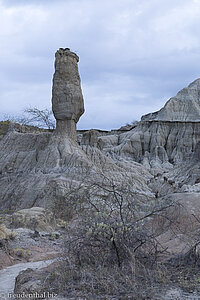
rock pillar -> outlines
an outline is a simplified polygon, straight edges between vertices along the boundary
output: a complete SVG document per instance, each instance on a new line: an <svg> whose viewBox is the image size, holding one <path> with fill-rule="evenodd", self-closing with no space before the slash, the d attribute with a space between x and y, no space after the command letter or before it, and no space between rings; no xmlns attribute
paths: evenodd
<svg viewBox="0 0 200 300"><path fill-rule="evenodd" d="M79 57L75 53L71 52L69 48L64 49L60 48L55 55L55 72L53 77L52 100L52 108L54 115L56 119L56 132L63 135L67 135L74 140L76 140L76 124L79 120L81 116L84 112L84 102L81 88L80 79L78 68Z"/></svg>

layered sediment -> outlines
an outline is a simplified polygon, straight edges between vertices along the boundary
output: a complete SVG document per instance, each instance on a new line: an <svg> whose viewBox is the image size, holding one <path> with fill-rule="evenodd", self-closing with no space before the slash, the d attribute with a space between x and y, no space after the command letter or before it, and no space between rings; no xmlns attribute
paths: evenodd
<svg viewBox="0 0 200 300"><path fill-rule="evenodd" d="M57 195L73 180L80 182L89 170L94 178L102 173L119 181L127 176L131 179L134 189L141 192L151 198L165 193L182 192L185 185L187 190L192 190L194 185L195 194L200 189L197 185L200 177L200 127L199 110L200 78L178 93L175 97L171 98L160 111L142 117L141 121L131 126L108 132L99 130L93 130L76 132L76 125L84 110L84 104L78 70L78 56L67 48L56 51L55 71L53 80L52 101L52 107L57 123L56 131L44 131L21 127L15 124L0 124L0 208L25 208L35 206L40 206L44 207L48 205L48 201ZM156 174L160 174L159 180L155 179ZM162 192L157 193L162 185Z"/></svg>
<svg viewBox="0 0 200 300"><path fill-rule="evenodd" d="M179 91L176 96L169 99L163 108L156 112L147 114L142 117L142 120L146 120L147 121L152 120L185 121L189 121L200 122L200 77L187 86L180 91Z"/></svg>
<svg viewBox="0 0 200 300"><path fill-rule="evenodd" d="M84 102L81 88L80 79L78 68L79 57L75 53L71 52L69 48L64 49L60 48L55 55L55 72L53 77L52 100L52 108L54 115L56 119L56 132L64 135L68 135L72 139L76 140L76 124L79 120L81 116L84 112Z"/></svg>

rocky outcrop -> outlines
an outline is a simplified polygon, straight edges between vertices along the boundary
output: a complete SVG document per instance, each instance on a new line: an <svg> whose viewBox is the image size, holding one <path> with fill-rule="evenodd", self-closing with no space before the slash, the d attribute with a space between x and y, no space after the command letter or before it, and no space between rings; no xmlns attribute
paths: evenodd
<svg viewBox="0 0 200 300"><path fill-rule="evenodd" d="M102 135L100 131L95 134L91 131L83 134L82 138L79 143L85 145L87 141L90 146L94 146L94 139L95 137L95 146L101 150L107 155L116 160L123 159L136 161L142 164L149 169L162 168L167 169L172 168L174 164L180 164L183 162L193 160L199 161L200 153L200 79L197 79L187 87L178 92L176 96L170 99L162 109L157 112L148 114L142 117L141 121L127 127L122 131L123 127L118 130L107 133ZM93 138L86 139L86 135L91 136L91 133Z"/></svg>
<svg viewBox="0 0 200 300"><path fill-rule="evenodd" d="M43 287L43 283L45 280L45 275L46 277L49 275L47 271L46 272L43 270L39 270L36 272L34 272L34 270L30 268L29 268L24 271L20 272L21 273L17 276L15 284L15 294L22 294L23 296L23 293L27 295L29 294L35 296L34 298L36 299L36 297L43 298L44 298L45 294L45 288Z"/></svg>
<svg viewBox="0 0 200 300"><path fill-rule="evenodd" d="M107 131L93 130L76 132L76 124L84 111L84 107L78 71L78 56L68 49L59 49L56 53L56 57L52 96L53 111L57 121L57 129L53 131L43 130L10 123L0 123L0 208L29 208L33 206L47 207L53 198L59 197L71 182L79 184L89 173L93 180L98 179L103 174L118 183L126 178L132 181L132 187L148 198L164 196L168 193L183 192L183 185L197 189L193 185L197 184L200 177L198 166L200 159L200 123L198 115L200 79L196 80L187 88L179 92L176 97L170 99L163 109L158 112L143 117L141 121L129 126L122 127L118 130ZM183 172L183 177L179 174Z"/></svg>
<svg viewBox="0 0 200 300"><path fill-rule="evenodd" d="M0 200L0 207L9 209L24 208L29 208L33 206L40 206L45 207L51 204L51 200L59 195L60 187L65 187L70 186L70 182L75 181L79 184L87 174L91 174L92 178L97 177L103 172L109 176L118 178L123 177L123 173L135 179L132 186L151 193L146 182L151 178L151 174L140 164L133 161L128 164L119 161L115 161L106 155L96 147L85 145L81 147L71 139L49 132L39 133L21 133L14 130L7 133L0 141Z"/></svg>
<svg viewBox="0 0 200 300"><path fill-rule="evenodd" d="M165 105L162 109L156 112L145 115L142 117L142 121L160 120L167 121L191 121L200 122L200 78L193 82L187 87L178 92L176 96L169 99Z"/></svg>
<svg viewBox="0 0 200 300"><path fill-rule="evenodd" d="M200 140L200 122L191 122L150 121L141 121L138 126L131 130L124 133L112 134L104 136L98 135L98 141L96 142L105 153L113 158L123 158L136 161L142 163L147 167L154 167L162 165L165 167L172 167L172 164L176 164L194 157L198 158L199 151L197 146Z"/></svg>
<svg viewBox="0 0 200 300"><path fill-rule="evenodd" d="M15 286L14 293L17 295L22 295L23 298L23 294L28 295L32 295L32 298L37 299L37 298L44 299L51 299L57 298L57 294L53 292L50 286L47 285L49 284L48 280L50 273L54 274L55 270L57 266L56 263L53 263L48 266L48 263L45 268L41 269L42 270L38 269L35 270L31 268L26 269L25 271L21 271L17 277L15 282Z"/></svg>
<svg viewBox="0 0 200 300"><path fill-rule="evenodd" d="M111 210L110 219L117 211L115 204L110 197L111 192L115 196L120 208L127 207L132 210L137 224L137 213L140 217L147 211L154 211L155 219L148 213L143 224L157 231L159 244L158 253L167 250L165 259L169 259L173 255L181 253L187 256L191 249L191 245L199 241L200 195L200 79L195 81L168 101L160 111L143 116L141 121L122 127L118 130L107 131L95 130L83 130L76 133L76 124L84 110L83 101L77 64L79 57L68 49L59 49L56 54L56 58L52 100L54 114L57 121L57 127L55 131L44 130L22 126L8 122L0 124L0 209L20 210L12 214L11 226L21 227L14 230L16 237L10 244L14 247L21 247L14 252L16 257L21 255L30 249L31 253L27 259L41 258L50 246L58 245L55 241L52 245L46 241L53 239L52 231L54 227L63 229L69 226L69 231L78 225L74 206L80 205L80 209L87 209L84 201L90 199L94 200L94 207L98 212L98 205L108 205ZM35 272L29 269L17 277L15 288L15 293L32 293L36 290L41 293L48 289L43 285L50 273L45 270ZM60 224L55 223L54 217L46 208L53 208L55 215L58 204L65 221L60 219ZM46 258L54 257L58 252L57 248L53 248ZM5 226L0 229L0 239L6 239ZM60 236L59 232L55 234L55 239ZM162 213L164 222L160 222ZM68 217L72 218L71 226ZM34 253L39 252L39 257Z"/></svg>
<svg viewBox="0 0 200 300"><path fill-rule="evenodd" d="M76 140L76 124L81 116L84 112L84 105L82 93L80 83L80 77L78 71L78 65L79 57L75 53L71 52L69 48L64 49L60 48L56 53L55 67L55 71L53 79L52 100L52 107L54 115L56 119L56 129L57 133L62 133L63 135L67 135L75 140Z"/></svg>

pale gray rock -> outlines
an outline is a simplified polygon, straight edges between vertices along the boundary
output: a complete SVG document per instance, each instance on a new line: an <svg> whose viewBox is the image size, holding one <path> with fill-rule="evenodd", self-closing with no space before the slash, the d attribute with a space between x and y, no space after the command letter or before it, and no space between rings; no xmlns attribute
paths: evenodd
<svg viewBox="0 0 200 300"><path fill-rule="evenodd" d="M13 215L13 225L49 231L52 215L46 216L46 208L52 207L53 200L65 198L69 189L95 186L95 201L101 201L102 192L101 188L102 180L106 180L119 188L128 187L129 191L134 194L138 203L144 208L160 204L171 205L168 210L169 214L175 221L172 226L163 231L159 223L160 236L158 238L162 250L167 247L169 257L188 251L194 243L199 229L200 209L200 81L199 78L168 101L160 111L144 116L141 121L129 126L122 127L118 130L105 131L97 130L84 130L76 132L76 124L84 110L78 70L78 57L68 49L60 49L56 54L56 68L54 76L52 101L54 114L57 120L57 126L56 131L43 131L10 123L0 124L0 209L21 209ZM33 289L41 287L41 283L35 277ZM27 291L31 291L32 285L26 283L23 287ZM25 278L22 273L18 278L18 288L20 288L20 280ZM32 271L30 270L24 275L33 276Z"/></svg>
<svg viewBox="0 0 200 300"><path fill-rule="evenodd" d="M91 130L89 130L84 133L83 133L80 143L82 145L98 146L97 145L99 132L98 134L98 131L93 129Z"/></svg>
<svg viewBox="0 0 200 300"><path fill-rule="evenodd" d="M129 126L122 127L118 130L107 131L95 130L83 130L76 133L76 124L84 110L77 63L78 57L68 49L60 49L56 54L56 70L54 76L52 101L54 114L57 120L57 126L56 131L43 131L8 123L0 125L0 209L20 210L13 215L13 224L38 230L50 230L51 216L46 215L46 208L52 207L52 202L56 199L66 199L67 192L72 189L95 186L95 201L102 201L102 195L110 196L101 190L102 179L108 181L119 189L125 187L133 194L133 198L140 206L140 214L144 213L146 208L154 208L161 204L172 205L168 210L170 218L175 216L173 226L163 231L158 222L159 239L162 252L165 247L170 257L184 251L188 251L194 243L199 229L200 209L200 117L199 101L200 79L195 81L168 101L164 108L157 112L143 117L141 121ZM35 278L32 287L32 272L30 269L25 275L30 276L29 281L23 288L27 291L41 287L41 282ZM15 289L20 291L20 280L25 278L23 275L18 277L18 284Z"/></svg>
<svg viewBox="0 0 200 300"><path fill-rule="evenodd" d="M54 76L52 101L54 113L57 120L57 128L55 132L37 130L11 124L0 124L0 200L0 208L28 208L35 206L48 207L54 197L62 197L72 182L78 185L87 177L98 181L102 175L107 177L119 184L127 179L131 183L132 189L150 199L154 197L162 197L170 193L181 192L183 186L191 186L190 191L197 191L197 186L193 186L200 181L200 125L193 110L189 111L193 115L192 120L183 119L174 121L172 106L167 105L167 113L173 117L169 120L147 120L148 118L125 128L109 131L93 130L77 132L79 145L76 141L76 124L84 110L83 101L78 70L78 57L68 49L60 49L56 54L56 68ZM197 93L200 81L199 79L177 94L176 99L187 102L197 103ZM182 109L189 116L186 104Z"/></svg>
<svg viewBox="0 0 200 300"><path fill-rule="evenodd" d="M170 167L174 164L177 164L189 159L193 158L198 160L200 156L200 151L197 143L200 141L200 122L180 122L158 121L141 121L136 128L124 133L119 133L116 135L98 136L98 140L102 142L101 145L102 149L106 155L117 158L123 158L136 161L140 163L144 161L148 164L154 161L166 167ZM149 153L148 158L148 162L145 153Z"/></svg>
<svg viewBox="0 0 200 300"><path fill-rule="evenodd" d="M200 123L200 78L198 78L198 79L191 83L188 87L184 88L180 91L179 91L175 97L170 98L162 109L156 112L145 115L142 117L142 121L158 120L169 121L199 121Z"/></svg>
<svg viewBox="0 0 200 300"><path fill-rule="evenodd" d="M78 70L78 65L79 57L75 53L71 52L69 48L64 49L60 48L56 53L55 67L55 71L53 79L52 98L52 107L54 115L56 119L56 131L62 134L66 134L75 140L76 138L76 124L81 116L84 112L84 104L80 81L80 78Z"/></svg>
<svg viewBox="0 0 200 300"><path fill-rule="evenodd" d="M200 194L200 183L197 183L193 185L183 185L181 189L182 192L199 192Z"/></svg>
<svg viewBox="0 0 200 300"><path fill-rule="evenodd" d="M104 154L98 147L86 145L79 146L75 141L66 136L64 137L54 132L21 132L13 127L0 141L0 202L0 207L9 209L24 208L28 208L35 206L48 207L53 199L60 196L60 192L61 187L69 185L74 180L79 184L86 177L98 178L102 172L110 178L118 178L115 180L122 181L126 176L133 177L133 188L145 191L150 195L151 192L146 183L151 179L151 174L140 164L131 161L128 166L126 162L120 162Z"/></svg>

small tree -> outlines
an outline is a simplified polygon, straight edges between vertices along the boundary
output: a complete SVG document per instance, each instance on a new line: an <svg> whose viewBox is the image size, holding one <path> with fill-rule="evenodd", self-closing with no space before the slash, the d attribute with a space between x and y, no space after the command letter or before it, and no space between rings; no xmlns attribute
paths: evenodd
<svg viewBox="0 0 200 300"><path fill-rule="evenodd" d="M117 178L115 180L104 175L93 176L88 172L81 182L72 179L71 184L62 185L62 191L58 198L58 190L55 185L55 199L52 209L57 214L55 215L65 219L68 223L66 238L64 245L64 251L57 282L58 289L67 291L67 293L73 290L82 293L86 288L94 293L123 293L136 291L140 285L144 288L144 283L151 287L151 280L153 280L152 272L153 268L160 268L158 261L163 252L166 251L159 242L157 238L161 233L165 232L173 221L174 216L168 215L168 210L174 207L174 203L167 203L155 198L150 198L143 193L136 191L133 187L133 180L127 173L121 181ZM90 279L91 277L93 281L92 287ZM159 226L159 230L155 229Z"/></svg>
<svg viewBox="0 0 200 300"><path fill-rule="evenodd" d="M53 118L53 114L51 110L47 109L45 109L41 110L35 107L33 108L28 108L24 110L24 113L27 114L27 119L25 116L24 121L24 123L29 124L33 124L40 127L46 127L49 129L55 129L55 119Z"/></svg>
<svg viewBox="0 0 200 300"><path fill-rule="evenodd" d="M118 184L113 180L102 175L99 181L91 181L79 187L76 191L76 197L72 194L66 198L67 203L71 199L73 202L74 211L79 215L78 225L71 236L71 238L65 246L73 256L77 258L80 264L89 263L107 265L112 264L116 264L120 267L126 262L136 258L144 262L147 256L150 263L157 261L157 257L162 251L159 246L156 238L167 229L169 224L173 221L170 217L166 218L167 210L175 205L172 203L163 203L159 202L155 199L149 200L132 188L131 180L130 183L127 178L125 182ZM162 227L158 232L152 229L152 222L159 217ZM164 218L165 222L161 222Z"/></svg>
<svg viewBox="0 0 200 300"><path fill-rule="evenodd" d="M22 125L30 125L44 128L51 129L55 129L55 121L52 110L47 109L43 109L43 110L36 107L32 108L28 108L24 110L22 115L20 116L5 115L3 119L9 121L21 124Z"/></svg>

